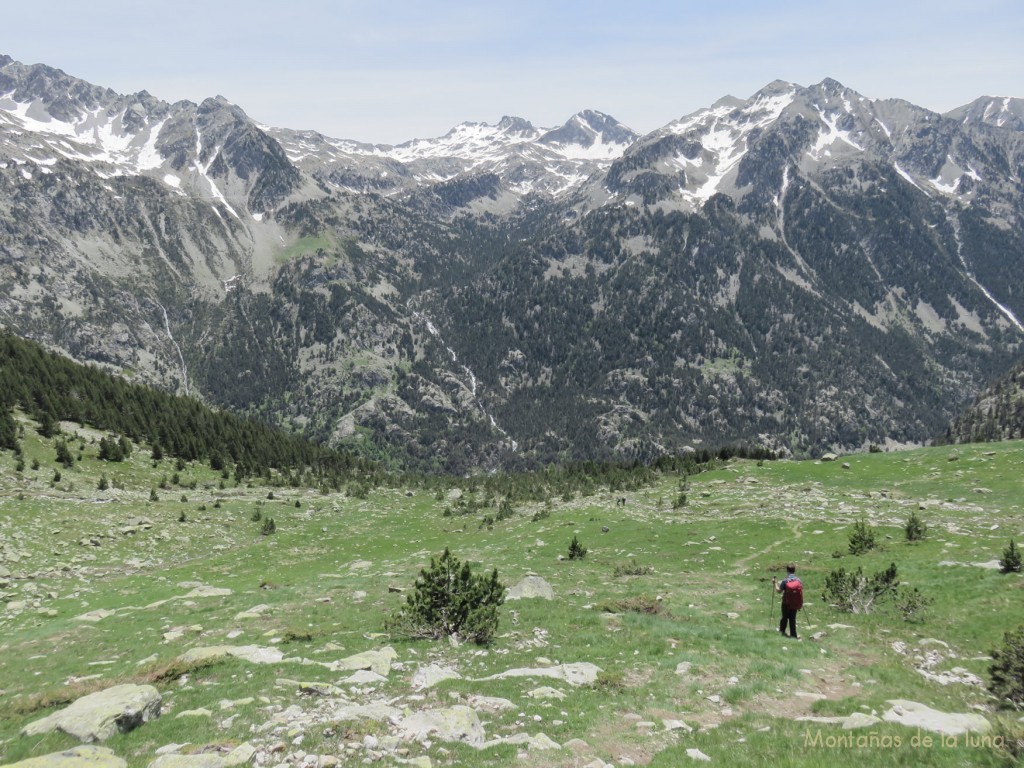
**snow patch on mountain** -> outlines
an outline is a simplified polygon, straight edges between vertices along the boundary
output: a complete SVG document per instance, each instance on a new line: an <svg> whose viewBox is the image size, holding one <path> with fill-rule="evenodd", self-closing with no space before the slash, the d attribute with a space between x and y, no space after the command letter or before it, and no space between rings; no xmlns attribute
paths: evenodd
<svg viewBox="0 0 1024 768"><path fill-rule="evenodd" d="M126 110L112 114L100 106L87 111L73 122L60 120L49 114L40 100L21 102L14 101L11 92L0 97L0 113L8 124L7 132L33 134L39 141L26 156L37 164L56 161L57 157L73 160L112 165L121 172L135 174L159 168L164 162L157 148L157 140L165 119L150 125L147 121L141 130L134 132L127 129L124 124ZM36 152L50 152L50 157L37 157Z"/></svg>
<svg viewBox="0 0 1024 768"><path fill-rule="evenodd" d="M838 113L827 114L824 110L816 107L822 126L814 146L808 153L815 161L831 155L831 149L836 142L840 141L861 152L865 151L864 147L855 141L850 131L840 128L838 124L840 117ZM849 102L844 103L849 107Z"/></svg>

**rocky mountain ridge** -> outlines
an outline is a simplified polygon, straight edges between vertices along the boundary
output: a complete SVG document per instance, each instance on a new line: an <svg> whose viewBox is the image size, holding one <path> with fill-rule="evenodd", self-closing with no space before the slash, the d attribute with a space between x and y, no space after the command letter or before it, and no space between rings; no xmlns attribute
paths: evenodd
<svg viewBox="0 0 1024 768"><path fill-rule="evenodd" d="M0 61L0 313L6 327L76 356L399 463L451 470L567 458L639 458L702 444L760 442L800 452L843 446L919 443L940 432L966 399L1020 355L1024 298L1017 288L1024 259L1024 135L1019 126L1020 99L982 99L944 116L899 100L872 101L830 79L808 88L775 81L747 100L728 98L639 138L608 115L585 110L551 131L510 116L496 125L462 124L440 139L372 146L258 125L223 98L168 104L146 93L121 96L41 65L25 66L3 56Z"/></svg>

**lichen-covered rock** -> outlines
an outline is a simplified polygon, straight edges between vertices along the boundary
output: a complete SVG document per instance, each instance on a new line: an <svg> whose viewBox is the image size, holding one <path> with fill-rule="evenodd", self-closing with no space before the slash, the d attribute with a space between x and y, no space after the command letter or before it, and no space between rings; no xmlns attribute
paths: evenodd
<svg viewBox="0 0 1024 768"><path fill-rule="evenodd" d="M81 745L64 751L27 759L22 761L4 766L3 768L126 768L127 764L125 760L119 757L110 749L93 745Z"/></svg>
<svg viewBox="0 0 1024 768"><path fill-rule="evenodd" d="M453 707L415 712L404 719L399 726L400 735L403 739L421 741L433 736L444 741L456 741L465 743L478 748L482 747L485 741L484 729L475 710L469 707L460 705Z"/></svg>
<svg viewBox="0 0 1024 768"><path fill-rule="evenodd" d="M389 674L392 662L397 658L397 653L393 648L387 646L380 649L363 652L325 665L330 671L353 671L363 669L368 669L385 677Z"/></svg>
<svg viewBox="0 0 1024 768"><path fill-rule="evenodd" d="M485 680L502 679L514 677L543 677L563 680L574 686L589 685L594 683L602 670L594 664L587 662L578 662L549 667L535 668L515 668L482 679Z"/></svg>
<svg viewBox="0 0 1024 768"><path fill-rule="evenodd" d="M284 657L283 652L275 648L255 646L213 646L209 647L198 647L190 649L178 657L181 662L188 664L220 659L227 657L234 657L258 664L272 664L280 662Z"/></svg>
<svg viewBox="0 0 1024 768"><path fill-rule="evenodd" d="M528 575L522 579L516 584L508 589L506 600L513 600L535 598L551 600L555 597L551 586L546 580L539 576L533 575Z"/></svg>
<svg viewBox="0 0 1024 768"><path fill-rule="evenodd" d="M64 709L26 726L21 733L26 736L36 736L58 730L86 743L106 740L118 732L127 732L159 716L161 697L156 688L146 685L122 684L80 698Z"/></svg>
<svg viewBox="0 0 1024 768"><path fill-rule="evenodd" d="M430 688L442 681L449 679L461 679L462 676L455 670L438 664L430 664L417 670L412 679L412 686L419 690Z"/></svg>
<svg viewBox="0 0 1024 768"><path fill-rule="evenodd" d="M942 734L957 735L969 732L983 733L992 729L991 723L979 713L944 713L917 702L904 700L890 700L891 708L882 715L882 719L887 722L899 723L911 727L918 728Z"/></svg>

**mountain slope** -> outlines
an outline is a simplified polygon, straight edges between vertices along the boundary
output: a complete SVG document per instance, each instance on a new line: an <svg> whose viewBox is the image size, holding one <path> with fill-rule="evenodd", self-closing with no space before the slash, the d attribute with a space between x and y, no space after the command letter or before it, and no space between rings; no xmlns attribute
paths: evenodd
<svg viewBox="0 0 1024 768"><path fill-rule="evenodd" d="M10 329L118 371L276 422L387 462L450 471L560 459L633 458L728 442L755 442L803 453L841 447L922 442L942 430L970 396L1022 355L1024 304L1018 278L1024 265L1024 134L1012 120L1018 102L984 100L942 116L900 100L872 101L830 79L808 87L775 81L746 100L729 97L640 138L605 114L584 110L552 130L510 116L493 125L466 123L439 138L390 147L260 126L223 98L168 104L145 93L121 96L41 65L26 67L5 57L0 66L0 319Z"/></svg>

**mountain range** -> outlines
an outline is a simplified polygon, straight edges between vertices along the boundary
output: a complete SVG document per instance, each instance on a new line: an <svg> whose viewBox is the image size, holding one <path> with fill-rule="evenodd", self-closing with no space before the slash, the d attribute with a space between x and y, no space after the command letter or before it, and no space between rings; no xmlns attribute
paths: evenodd
<svg viewBox="0 0 1024 768"><path fill-rule="evenodd" d="M553 129L508 116L495 125L464 123L440 138L377 146L258 124L224 98L168 104L144 92L124 96L43 65L24 65L0 55L0 324L85 362L274 422L393 465L451 471L562 460L641 459L701 446L743 442L806 455L830 449L921 443L941 434L967 401L1021 357L1024 253L1024 100L986 97L942 115L901 100L871 100L831 79L808 87L775 81L746 100L730 97L642 136L607 115L585 109Z"/></svg>

